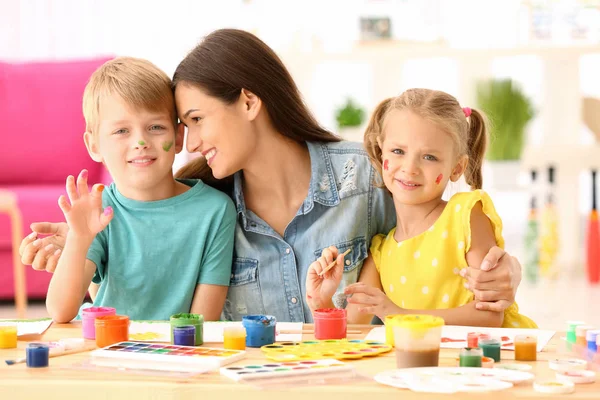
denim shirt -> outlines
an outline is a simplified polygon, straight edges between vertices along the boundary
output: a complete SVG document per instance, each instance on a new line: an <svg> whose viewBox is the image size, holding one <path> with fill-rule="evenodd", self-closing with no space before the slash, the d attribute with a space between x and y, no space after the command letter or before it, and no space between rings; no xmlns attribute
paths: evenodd
<svg viewBox="0 0 600 400"><path fill-rule="evenodd" d="M373 186L376 174L361 143L343 141L335 143L307 142L311 161L311 178L308 194L295 216L287 226L282 237L256 214L246 208L243 195L241 171L234 175L233 198L238 214L235 236L234 256L229 290L223 312L224 319L239 320L246 314L266 314L275 316L278 321L312 322L312 315L305 299L306 289L305 284L308 268L321 254L323 249L334 245L342 252L352 249L345 259L343 279L338 291L343 290L344 286L357 281L363 262L367 258L372 237L378 233L387 233L395 226L396 218L393 200L386 190Z"/></svg>

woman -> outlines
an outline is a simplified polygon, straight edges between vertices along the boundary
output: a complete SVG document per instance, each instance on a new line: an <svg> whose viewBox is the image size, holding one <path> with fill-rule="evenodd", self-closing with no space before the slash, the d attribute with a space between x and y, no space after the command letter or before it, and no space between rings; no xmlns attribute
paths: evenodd
<svg viewBox="0 0 600 400"><path fill-rule="evenodd" d="M200 178L221 188L232 196L238 212L231 282L223 312L226 319L238 320L245 314L271 314L281 321L312 322L312 316L305 300L305 281L309 265L318 258L325 247L333 244L341 251L351 250L345 260L343 286L356 282L371 239L375 234L389 231L395 224L393 201L385 191L375 186L375 173L361 144L343 141L320 126L306 107L291 76L274 51L252 34L240 30L222 29L207 36L177 67L173 81L179 117L188 126L187 149L203 155L180 170L177 177ZM466 269L465 276L470 287L486 309L502 311L512 303L521 277L520 263L501 249L493 247L482 265ZM23 263L33 265L34 269L53 270L68 229L65 224L33 224L34 232L54 235L40 240L33 234L23 240L20 250Z"/></svg>

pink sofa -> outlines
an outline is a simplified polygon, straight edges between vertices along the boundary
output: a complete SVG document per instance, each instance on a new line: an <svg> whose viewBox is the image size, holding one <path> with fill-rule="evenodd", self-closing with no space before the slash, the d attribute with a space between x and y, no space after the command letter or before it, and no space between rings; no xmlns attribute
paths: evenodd
<svg viewBox="0 0 600 400"><path fill-rule="evenodd" d="M16 193L23 218L23 231L26 236L30 231L29 224L38 221L64 221L64 217L57 204L58 197L65 193L64 184L68 174L77 175L82 168L88 169L91 183L101 182L108 183L110 179L103 166L91 160L83 142L85 125L82 113L82 96L84 88L92 72L110 58L99 58L91 60L13 64L0 62L0 130L1 134L0 157L0 188ZM11 237L9 218L0 213L0 299L13 299L14 293ZM36 272L26 265L26 279L28 298L45 298L50 276L47 272Z"/></svg>

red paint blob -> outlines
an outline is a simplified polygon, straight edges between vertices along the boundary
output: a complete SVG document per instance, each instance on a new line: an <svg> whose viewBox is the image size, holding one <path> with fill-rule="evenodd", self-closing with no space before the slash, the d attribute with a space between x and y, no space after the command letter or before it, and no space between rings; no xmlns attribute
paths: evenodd
<svg viewBox="0 0 600 400"><path fill-rule="evenodd" d="M438 184L439 185L443 177L443 176L441 173L436 179L436 184Z"/></svg>
<svg viewBox="0 0 600 400"><path fill-rule="evenodd" d="M385 171L389 170L389 160L388 159L384 160L384 162L383 167Z"/></svg>

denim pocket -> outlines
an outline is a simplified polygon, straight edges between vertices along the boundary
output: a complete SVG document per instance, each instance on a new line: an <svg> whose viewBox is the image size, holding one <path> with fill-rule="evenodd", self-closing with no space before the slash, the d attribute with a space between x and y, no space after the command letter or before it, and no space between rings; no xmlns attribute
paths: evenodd
<svg viewBox="0 0 600 400"><path fill-rule="evenodd" d="M363 237L359 237L354 239L334 244L340 254L345 252L349 249L351 249L350 253L344 257L344 274L355 271L357 267L362 266L362 262L367 258L368 254L366 243L366 239ZM322 248L314 252L315 260L320 257L322 252L326 248Z"/></svg>
<svg viewBox="0 0 600 400"><path fill-rule="evenodd" d="M262 296L258 276L258 260L247 258L234 258L232 267L232 271L228 293L224 306L223 313L224 319L229 320L240 320L244 315L253 314L264 314L265 310L263 305Z"/></svg>

